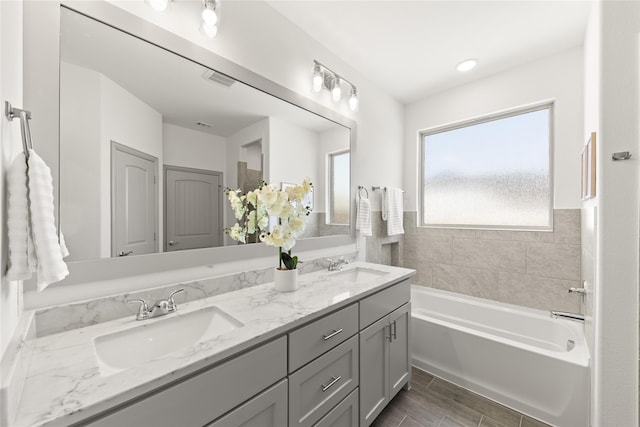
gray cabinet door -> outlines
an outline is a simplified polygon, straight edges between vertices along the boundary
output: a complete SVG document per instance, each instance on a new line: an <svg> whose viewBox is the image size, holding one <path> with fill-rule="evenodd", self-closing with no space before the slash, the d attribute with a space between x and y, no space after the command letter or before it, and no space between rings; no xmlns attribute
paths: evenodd
<svg viewBox="0 0 640 427"><path fill-rule="evenodd" d="M287 381L286 379L242 405L223 417L212 423L207 425L207 427L282 427L287 425Z"/></svg>
<svg viewBox="0 0 640 427"><path fill-rule="evenodd" d="M410 339L411 307L410 303L401 307L390 314L389 319L391 327L392 339L389 344L390 399L392 399L397 393L410 379L410 352L409 345Z"/></svg>
<svg viewBox="0 0 640 427"><path fill-rule="evenodd" d="M389 316L379 320L360 332L360 417L360 427L366 427L370 425L389 402L389 341L390 333Z"/></svg>

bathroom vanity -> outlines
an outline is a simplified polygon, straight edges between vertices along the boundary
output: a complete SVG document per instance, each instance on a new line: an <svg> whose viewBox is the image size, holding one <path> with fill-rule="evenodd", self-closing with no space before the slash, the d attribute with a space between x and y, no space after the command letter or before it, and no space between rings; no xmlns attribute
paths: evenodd
<svg viewBox="0 0 640 427"><path fill-rule="evenodd" d="M181 304L177 312L159 318L137 321L133 316L37 338L32 342L33 353L15 425L162 426L368 426L396 393L410 382L409 336L410 290L408 279L415 273L409 269L357 262L337 272L318 271L300 276L300 288L294 292L278 294L269 283Z"/></svg>

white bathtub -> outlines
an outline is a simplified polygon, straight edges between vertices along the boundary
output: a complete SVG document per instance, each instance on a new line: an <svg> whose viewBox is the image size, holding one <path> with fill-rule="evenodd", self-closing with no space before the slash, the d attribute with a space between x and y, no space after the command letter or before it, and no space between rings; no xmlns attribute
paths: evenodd
<svg viewBox="0 0 640 427"><path fill-rule="evenodd" d="M583 323L550 317L548 312L412 285L412 361L415 366L456 384L551 425L562 427L584 427L589 425L589 357L583 333ZM573 341L573 348L567 350L568 341Z"/></svg>

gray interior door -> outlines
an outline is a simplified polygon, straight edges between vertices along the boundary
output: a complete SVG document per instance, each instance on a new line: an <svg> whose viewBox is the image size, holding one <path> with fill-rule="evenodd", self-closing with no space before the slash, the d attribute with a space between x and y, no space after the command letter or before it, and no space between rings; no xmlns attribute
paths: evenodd
<svg viewBox="0 0 640 427"><path fill-rule="evenodd" d="M156 252L156 234L157 212L156 170L157 160L153 157L116 143L112 143L112 234L111 256L121 256L145 254Z"/></svg>
<svg viewBox="0 0 640 427"><path fill-rule="evenodd" d="M222 173L218 172L169 166L165 166L165 199L166 203L165 218L165 250L170 251L219 246L222 232L221 217Z"/></svg>

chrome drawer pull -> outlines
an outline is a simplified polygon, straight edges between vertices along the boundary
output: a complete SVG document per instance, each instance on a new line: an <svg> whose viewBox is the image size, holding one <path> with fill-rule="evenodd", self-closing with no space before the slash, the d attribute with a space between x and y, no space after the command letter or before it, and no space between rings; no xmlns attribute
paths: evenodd
<svg viewBox="0 0 640 427"><path fill-rule="evenodd" d="M333 377L332 375L332 379L330 383L326 385L322 384L322 392L325 392L334 385L341 379L341 376Z"/></svg>
<svg viewBox="0 0 640 427"><path fill-rule="evenodd" d="M397 329L396 320L394 320L393 323L393 330L392 334L394 340L395 339L397 338Z"/></svg>
<svg viewBox="0 0 640 427"><path fill-rule="evenodd" d="M392 333L392 328L391 324L386 324L384 328L386 332L386 329L388 326L389 330L389 335L385 335L385 338L389 340L389 342L392 342L393 338Z"/></svg>
<svg viewBox="0 0 640 427"><path fill-rule="evenodd" d="M343 331L342 327L341 329L335 330L331 333L328 335L323 335L323 340L326 341L339 334L343 332Z"/></svg>

